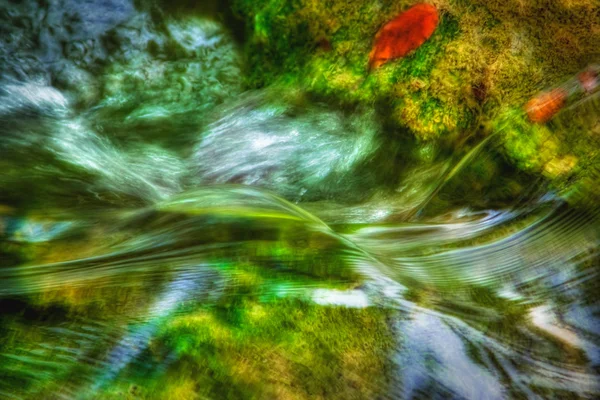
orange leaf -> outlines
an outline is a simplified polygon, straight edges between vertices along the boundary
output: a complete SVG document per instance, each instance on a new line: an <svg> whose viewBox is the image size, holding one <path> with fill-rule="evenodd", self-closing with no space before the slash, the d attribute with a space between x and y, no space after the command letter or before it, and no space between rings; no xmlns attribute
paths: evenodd
<svg viewBox="0 0 600 400"><path fill-rule="evenodd" d="M560 88L557 88L539 95L530 100L526 105L525 108L529 118L533 122L544 123L551 119L564 105L568 95L566 91Z"/></svg>
<svg viewBox="0 0 600 400"><path fill-rule="evenodd" d="M433 33L437 26L439 20L437 10L433 5L423 3L415 5L392 20L383 26L376 35L374 45L370 54L369 65L370 69L378 67L390 60L396 59L402 57L421 46Z"/></svg>

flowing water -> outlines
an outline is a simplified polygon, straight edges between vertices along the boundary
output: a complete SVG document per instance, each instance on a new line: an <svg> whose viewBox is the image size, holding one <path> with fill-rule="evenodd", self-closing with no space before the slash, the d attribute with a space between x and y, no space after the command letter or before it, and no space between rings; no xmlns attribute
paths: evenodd
<svg viewBox="0 0 600 400"><path fill-rule="evenodd" d="M240 85L241 63L235 42L217 21L196 17L164 17L158 29L151 15L128 2L90 0L84 2L10 3L1 11L12 27L3 39L0 105L0 398L362 398L597 398L600 394L599 216L589 209L575 208L540 181L532 181L525 196L501 202L464 195L464 201L444 201L445 189L464 177L457 167L494 154L494 137L459 158L439 155L429 163L399 161L399 152L376 113L366 109L342 110L304 94L300 88L272 87L243 93ZM177 42L176 61L153 48L167 49Z"/></svg>

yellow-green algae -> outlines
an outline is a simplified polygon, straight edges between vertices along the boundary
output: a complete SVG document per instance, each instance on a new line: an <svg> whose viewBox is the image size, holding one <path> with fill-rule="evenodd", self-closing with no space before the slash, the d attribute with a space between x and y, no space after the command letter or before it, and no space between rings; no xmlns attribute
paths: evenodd
<svg viewBox="0 0 600 400"><path fill-rule="evenodd" d="M282 297L273 291L285 276L301 286L312 278L304 276L292 277L285 273L274 273L252 264L237 264L225 267L231 279L216 304L199 307L166 319L141 358L154 365L152 374L134 362L121 372L118 382L109 381L90 397L96 399L191 399L195 398L246 399L271 398L275 399L352 398L372 399L385 393L388 387L392 365L388 355L395 342L389 322L390 310L374 307L360 309L317 305L304 296ZM40 313L50 307L67 306L72 319L103 315L106 320L111 320L110 316L93 312L92 305L78 296L69 298L70 306L62 300L58 304L46 295ZM43 341L60 345L61 339L48 336L43 328L28 329L19 322L8 321L20 332L27 332L24 337L10 337L6 345L17 348L23 341ZM40 381L38 385L29 389L34 393L50 393L61 390L61 381L75 371L57 371L58 379ZM115 291L114 304L138 303L138 313L141 299L129 289ZM132 310L119 309L118 314L131 314ZM325 285L319 278L312 284ZM79 293L90 293L88 289L80 288ZM111 314L113 309L103 309Z"/></svg>
<svg viewBox="0 0 600 400"><path fill-rule="evenodd" d="M558 84L600 58L600 6L593 0L519 0L497 1L461 0L431 0L440 12L440 24L431 39L413 53L368 72L368 58L375 34L384 23L415 3L411 0L386 1L244 0L232 0L233 11L246 25L245 53L248 63L247 87L261 87L277 82L300 85L316 96L350 107L360 104L374 107L393 125L405 128L420 141L433 141L456 148L466 136L484 126L483 135L490 135L503 128L500 149L508 161L529 174L540 175L562 187L570 174L578 174L599 161L585 149L594 144L587 131L568 125L559 129L532 124L520 111L524 103L541 90ZM597 115L599 107L595 107L591 115Z"/></svg>
<svg viewBox="0 0 600 400"><path fill-rule="evenodd" d="M88 235L49 242L22 244L29 265L45 265L56 270L55 275L37 274L22 282L40 289L23 298L22 315L3 318L0 340L13 359L16 374L5 377L20 385L18 370L37 360L18 350L26 343L43 343L51 349L74 346L68 327L89 321L112 327L115 337L121 337L137 327L131 321L153 307L157 288L168 289L170 280L177 279L178 270L174 262L152 261L152 255L162 249L135 250L144 258L143 273L105 274L103 266L119 261L118 249L133 245L129 241L184 219L196 219L199 226L207 219L222 221L211 229L201 229L187 238L188 247L205 243L235 243L235 251L222 250L217 246L204 254L205 263L226 281L224 288L216 281L210 290L218 300L210 303L194 302L159 322L159 330L141 356L157 368L150 375L135 362L119 372L119 380L106 380L90 397L95 399L130 398L154 399L227 398L373 398L386 392L392 366L388 355L394 344L391 324L388 320L392 311L374 306L361 309L318 305L310 300L311 288L355 288L363 279L348 267L338 253L340 244L326 234L308 231L301 221L274 214L264 215L259 230L251 227L255 214L238 210L237 216L222 217L193 213L192 209L159 211L154 222L141 223L148 212L122 214L122 228L132 225L106 243L106 233L116 228L97 221ZM73 369L58 361L38 365L39 376L21 389L30 396L77 391L77 384L86 385L77 377L94 376L94 366L83 363ZM60 273L64 261L90 258L89 248L96 248L96 267L80 278ZM88 351L100 358L106 356L106 343L92 344ZM28 318L37 320L49 313L57 318L28 326ZM66 336L53 334L52 329L64 330Z"/></svg>
<svg viewBox="0 0 600 400"><path fill-rule="evenodd" d="M247 44L250 77L247 84L254 87L265 85L277 80L300 81L316 94L335 95L346 102L368 102L387 101L396 111L392 117L399 123L408 125L419 138L435 138L461 127L468 127L474 116L482 111L479 103L486 103L485 114L490 115L500 106L522 104L544 85L574 73L599 56L597 44L600 39L599 10L593 1L552 1L548 0L518 1L430 1L440 9L441 21L433 37L411 55L369 73L367 69L367 62L374 35L383 24L415 2L410 0L392 1L327 1L301 0L295 1L273 0L253 1L233 0L234 11L246 21L249 38Z"/></svg>
<svg viewBox="0 0 600 400"><path fill-rule="evenodd" d="M262 398L285 399L334 398L338 399L357 398L371 399L383 394L388 382L390 365L385 353L392 348L393 339L386 323L386 313L378 309L354 309L318 306L302 300L282 300L266 303L244 297L230 303L224 302L213 309L199 310L189 315L174 318L165 325L150 349L156 356L175 351L179 359L170 366L165 374L150 380L134 376L127 376L132 383L118 385L106 391L98 398L165 398L176 399L207 398L236 399L240 398L257 399Z"/></svg>
<svg viewBox="0 0 600 400"><path fill-rule="evenodd" d="M599 99L592 99L583 108L572 110L563 110L555 119L546 125L532 124L528 121L522 109L506 108L492 122L493 129L501 133L503 150L508 159L523 171L549 179L558 192L567 195L574 195L579 191L584 190L585 194L579 193L573 200L597 199L600 194L593 182L598 180L598 166L600 161L599 138L594 132L598 129L599 121L596 116L598 105L591 104ZM586 112L591 114L592 122ZM590 111L587 107L597 108Z"/></svg>
<svg viewBox="0 0 600 400"><path fill-rule="evenodd" d="M142 355L142 359L156 364L155 372L148 374L136 362L121 371L119 381L108 381L90 396L95 399L129 398L134 399L251 398L359 398L370 399L385 393L391 372L391 362L387 355L394 345L393 332L388 320L392 311L377 307L358 309L318 305L309 300L310 288L353 288L360 284L360 277L343 266L342 259L327 255L336 244L320 235L302 237L300 225L283 219L275 243L265 239L240 242L232 262L225 262L218 250L210 253L211 265L226 279L226 287L218 294L216 304L190 306L161 322L159 331ZM129 330L127 320L146 313L157 287L168 287L167 281L176 277L169 264L157 263L146 270L159 272L154 280L134 273L76 282L67 279L63 282L31 282L48 288L28 297L23 318L3 318L2 323L10 334L0 336L5 349L11 349L16 358L23 343L38 342L53 347L73 346L71 338L53 334L48 328L70 328L61 321L60 315L68 316L67 321L96 321L124 334ZM69 370L60 362L39 365L40 377L23 389L31 395L77 390L71 377L93 374L93 366L85 364ZM92 235L77 241L54 241L51 247L41 244L30 248L30 263L57 262L85 256L87 245L99 239ZM210 230L196 240L236 241L237 224L227 228ZM49 313L59 320L28 326L27 318L40 318ZM103 355L102 342L88 350ZM31 362L23 355L23 360L12 360L16 367ZM127 234L119 238L126 241ZM99 230L98 237L105 237Z"/></svg>

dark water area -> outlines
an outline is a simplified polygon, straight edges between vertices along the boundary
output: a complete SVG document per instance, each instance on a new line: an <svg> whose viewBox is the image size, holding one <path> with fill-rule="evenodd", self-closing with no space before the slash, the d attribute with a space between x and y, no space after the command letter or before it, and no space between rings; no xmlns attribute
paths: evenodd
<svg viewBox="0 0 600 400"><path fill-rule="evenodd" d="M352 104L338 100L336 92L317 94L285 74L275 83L250 86L249 27L234 2L155 2L106 0L66 1L0 1L0 398L12 399L568 399L600 397L600 221L595 194L598 183L598 140L583 147L590 155L574 168L583 178L554 179L572 158L547 163L543 173L532 173L504 142L507 124L474 123L463 136L453 134L437 141L415 137L410 126L390 122L388 104L381 99ZM574 102L548 126L560 132L572 125L594 139L599 125L598 94ZM258 32L264 17L293 6L273 0L265 13L253 16ZM314 51L321 55L333 47L322 39Z"/></svg>

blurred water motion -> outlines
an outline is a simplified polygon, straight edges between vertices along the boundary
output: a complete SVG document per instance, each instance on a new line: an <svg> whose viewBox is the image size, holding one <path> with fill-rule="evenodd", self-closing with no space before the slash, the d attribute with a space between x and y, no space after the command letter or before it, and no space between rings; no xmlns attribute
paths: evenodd
<svg viewBox="0 0 600 400"><path fill-rule="evenodd" d="M514 170L495 152L497 134L448 154L432 146L390 135L381 115L365 107L347 109L311 96L298 87L274 86L242 93L238 52L230 33L213 19L159 17L125 2L90 1L49 3L47 19L59 24L65 17L62 6L75 6L81 27L52 35L44 24L19 33L39 37L39 46L11 58L3 52L0 96L0 398L48 399L53 398L446 398L469 399L534 398L597 398L600 394L600 223L593 196L584 186L566 192ZM589 124L598 108L588 102L585 110L563 115L559 124ZM490 171L489 164L499 165L478 191L464 192L462 184ZM27 15L38 6L26 1L10 15ZM178 62L168 59L172 43L177 44ZM405 156L403 146L419 147L418 155ZM52 50L66 41L73 53Z"/></svg>

